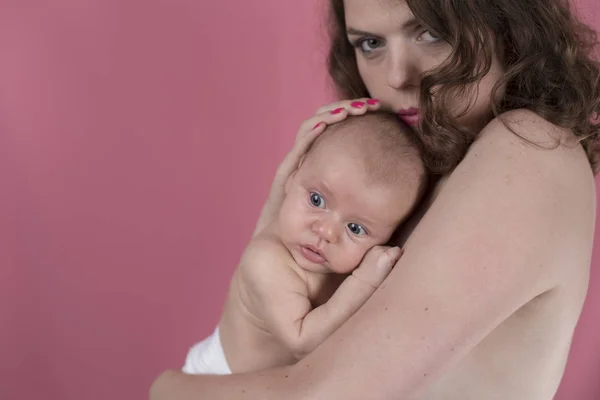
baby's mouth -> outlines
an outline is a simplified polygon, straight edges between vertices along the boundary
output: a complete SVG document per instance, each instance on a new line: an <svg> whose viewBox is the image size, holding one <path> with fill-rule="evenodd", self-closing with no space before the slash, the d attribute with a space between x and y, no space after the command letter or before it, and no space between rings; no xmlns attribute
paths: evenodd
<svg viewBox="0 0 600 400"><path fill-rule="evenodd" d="M314 246L310 245L300 246L300 251L303 257L309 261L313 263L319 264L323 264L327 262L327 259L323 255L319 249Z"/></svg>

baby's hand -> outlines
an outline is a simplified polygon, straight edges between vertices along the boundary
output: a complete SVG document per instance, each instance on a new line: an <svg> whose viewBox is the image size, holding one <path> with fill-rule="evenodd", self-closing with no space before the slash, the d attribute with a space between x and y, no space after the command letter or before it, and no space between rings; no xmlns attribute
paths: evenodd
<svg viewBox="0 0 600 400"><path fill-rule="evenodd" d="M337 290L327 302L311 311L299 322L300 330L296 334L297 341L292 342L288 341L288 345L293 343L293 353L299 360L311 352L353 315L372 295L381 285L402 255L402 251L399 247L376 246L365 255L359 267L354 270L352 274L345 279Z"/></svg>
<svg viewBox="0 0 600 400"><path fill-rule="evenodd" d="M391 271L393 267L400 258L403 252L401 248L397 247L376 246L368 251L359 267L354 270L351 276L363 283L366 287L370 286L374 288L369 294L367 298L380 286Z"/></svg>
<svg viewBox="0 0 600 400"><path fill-rule="evenodd" d="M253 323L270 333L298 360L310 353L354 314L371 296L380 286L402 254L401 248L395 247L376 246L367 252L360 265L340 285L327 302L315 308L310 300L306 281L290 266L283 264L288 256L283 248L270 240L265 240L264 232L253 240L246 250L234 278L238 282L233 286L240 292L238 297L243 304L230 305L244 310L245 315L250 315Z"/></svg>

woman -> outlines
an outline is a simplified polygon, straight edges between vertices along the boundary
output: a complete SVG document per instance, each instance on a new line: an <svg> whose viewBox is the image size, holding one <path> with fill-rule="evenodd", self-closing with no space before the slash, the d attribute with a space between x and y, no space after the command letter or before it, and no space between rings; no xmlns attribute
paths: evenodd
<svg viewBox="0 0 600 400"><path fill-rule="evenodd" d="M586 294L596 210L594 176L597 166L598 114L600 110L599 65L590 58L596 35L575 20L562 0L460 0L394 0L331 0L333 37L329 63L330 72L343 98L377 98L382 108L398 113L400 119L413 126L424 147L426 163L440 178L411 226L404 231L404 254L386 280L363 307L317 349L296 364L253 373L224 376L189 376L170 370L159 377L151 391L152 399L445 399L552 399L562 375L571 339ZM364 99L342 101L324 108L310 123L326 119L327 112L342 107L350 114L366 111ZM260 224L277 210L280 184L290 166L282 168Z"/></svg>

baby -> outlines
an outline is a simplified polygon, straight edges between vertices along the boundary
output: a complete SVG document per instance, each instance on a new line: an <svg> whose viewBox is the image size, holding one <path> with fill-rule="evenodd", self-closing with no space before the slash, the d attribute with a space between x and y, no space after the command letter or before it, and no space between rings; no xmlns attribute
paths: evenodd
<svg viewBox="0 0 600 400"><path fill-rule="evenodd" d="M315 141L286 183L284 200L277 219L255 236L249 243L233 276L220 326L212 336L191 349L183 371L190 373L238 373L294 363L313 350L356 312L368 299L385 278L402 254L399 247L372 249L387 243L396 229L409 215L424 192L426 176L418 148L412 140L408 128L402 126L394 116L377 112L353 117L328 127ZM376 281L365 282L358 273L357 267L365 257L380 257L385 250L388 257L377 268Z"/></svg>

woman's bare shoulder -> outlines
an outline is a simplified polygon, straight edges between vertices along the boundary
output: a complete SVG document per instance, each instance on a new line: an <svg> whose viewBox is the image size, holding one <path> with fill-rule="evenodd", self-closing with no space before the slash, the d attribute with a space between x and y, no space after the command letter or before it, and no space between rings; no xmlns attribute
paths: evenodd
<svg viewBox="0 0 600 400"><path fill-rule="evenodd" d="M577 139L570 130L556 126L530 110L520 109L504 113L493 119L482 131L467 153L466 159L472 162L482 153L489 157L479 159L478 163L512 164L516 167L530 167L522 173L527 174L531 167L534 172L557 179L568 176L570 180L576 177L580 177L588 183L593 183L593 174L585 153ZM493 157L494 153L501 157Z"/></svg>
<svg viewBox="0 0 600 400"><path fill-rule="evenodd" d="M595 198L595 183L592 170L584 150L570 131L552 124L535 113L528 110L514 110L503 114L492 120L481 132L476 140L472 145L462 161L445 182L444 190L462 190L461 185L471 185L478 181L486 181L489 190L517 191L524 190L524 194L533 188L553 194L568 191L569 196L556 196L556 200L561 200L564 207L580 206ZM518 188L517 181L523 185ZM484 182L481 187L487 187Z"/></svg>
<svg viewBox="0 0 600 400"><path fill-rule="evenodd" d="M303 380L317 382L318 391L325 398L351 392L362 397L409 397L422 392L512 314L533 299L557 287L563 279L564 269L557 268L556 256L564 246L566 233L577 232L579 241L588 243L592 240L595 208L592 173L582 150L576 147L545 150L518 137L502 121L494 120L483 131L454 172L446 179L443 186L405 243L405 252L382 286L352 318L301 363ZM513 112L505 116L514 119L513 128L531 140L561 134L555 127L529 113ZM587 257L591 247L585 245L572 251ZM373 396L373 387L363 383L378 379L377 396ZM357 356L361 358L362 369L352 367ZM335 369L330 368L332 359L337 360Z"/></svg>
<svg viewBox="0 0 600 400"><path fill-rule="evenodd" d="M596 217L596 190L594 176L585 152L570 131L556 126L529 110L515 110L504 114L493 120L485 127L453 174L449 176L436 200L443 202L462 196L470 196L473 203L487 202L486 216L498 219L498 229L507 221L514 221L513 229L523 229L523 236L528 232L536 237L542 247L565 242L567 237L576 238L578 244L591 245ZM578 246L579 250L588 250Z"/></svg>

